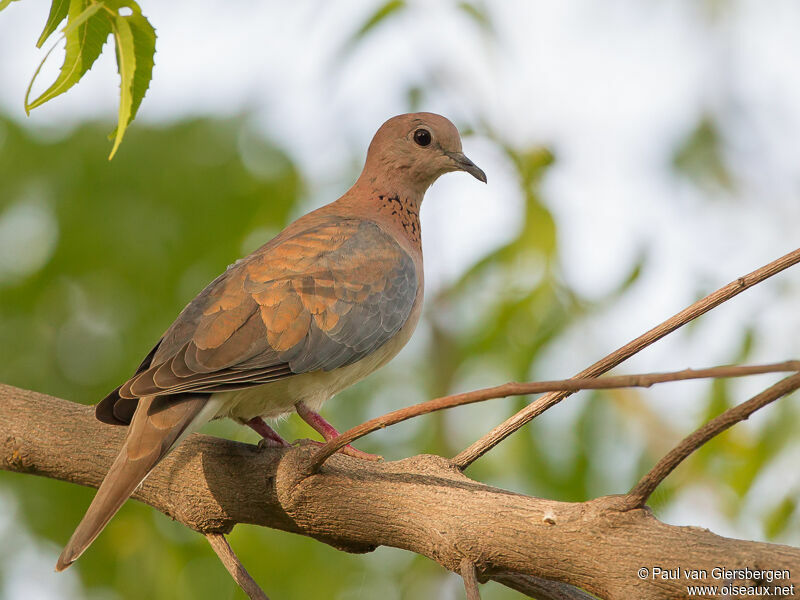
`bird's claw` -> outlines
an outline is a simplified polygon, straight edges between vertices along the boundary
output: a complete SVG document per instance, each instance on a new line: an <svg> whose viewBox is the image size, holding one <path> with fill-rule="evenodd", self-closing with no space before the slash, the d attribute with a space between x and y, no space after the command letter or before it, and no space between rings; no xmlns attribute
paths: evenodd
<svg viewBox="0 0 800 600"><path fill-rule="evenodd" d="M290 447L290 444L286 443L287 442L282 443L272 439L268 438L261 438L257 445L260 452L266 449L285 448Z"/></svg>

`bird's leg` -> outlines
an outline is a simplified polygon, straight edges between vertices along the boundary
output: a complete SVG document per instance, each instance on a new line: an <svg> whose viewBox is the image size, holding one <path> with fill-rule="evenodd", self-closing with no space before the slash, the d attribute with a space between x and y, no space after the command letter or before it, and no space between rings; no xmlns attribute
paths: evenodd
<svg viewBox="0 0 800 600"><path fill-rule="evenodd" d="M259 442L259 446L278 447L288 447L290 444L286 441L276 432L260 417L256 417L244 423L262 436L262 440Z"/></svg>
<svg viewBox="0 0 800 600"><path fill-rule="evenodd" d="M312 410L302 402L298 402L295 406L298 415L309 425L315 430L322 435L326 442L330 441L340 435L338 431L318 413ZM359 450L349 444L338 451L350 456L367 460L375 461L382 460L381 456L369 453Z"/></svg>

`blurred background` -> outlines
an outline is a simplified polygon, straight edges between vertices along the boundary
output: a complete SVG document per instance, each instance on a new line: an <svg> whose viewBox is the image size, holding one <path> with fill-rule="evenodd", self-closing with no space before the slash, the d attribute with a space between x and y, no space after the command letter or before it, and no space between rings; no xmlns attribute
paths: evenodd
<svg viewBox="0 0 800 600"><path fill-rule="evenodd" d="M25 117L22 107L26 85L44 54L34 46L47 15L47 2L15 2L0 14L0 381L90 405L127 378L184 305L228 264L265 242L294 218L341 195L357 177L372 133L387 117L414 109L443 113L463 130L465 152L489 174L487 187L462 174L446 175L428 192L422 213L427 285L424 317L411 343L390 365L329 403L323 412L339 429L431 397L517 380L552 379L571 375L703 295L797 247L800 212L800 5L790 0L524 1L439 0L141 3L159 35L152 86L114 161L107 162L119 88L111 45L79 86ZM94 494L91 489L0 471L0 597L11 599L243 598L203 538L145 506L129 502L75 568L55 576L55 559ZM652 389L578 393L527 426L468 469L472 478L508 489L569 502L626 491L666 450L703 422L764 388L780 376L757 376L746 380L665 384ZM656 515L667 523L702 526L727 536L800 545L800 397L780 400L704 447L673 474L650 500ZM239 525L229 539L247 568L272 598L365 599L462 598L462 583L428 559L385 547L367 555L348 555L301 536ZM795 268L756 287L625 363L615 373L661 371L735 362L771 362L800 357L800 273ZM451 456L528 402L528 398L498 400L424 417L372 434L358 445L392 460L424 452ZM208 432L254 443L257 435L230 423L213 423ZM294 416L278 428L289 439L313 434ZM490 582L482 590L486 599L517 598L516 593ZM62 61L54 55L38 80L47 85Z"/></svg>

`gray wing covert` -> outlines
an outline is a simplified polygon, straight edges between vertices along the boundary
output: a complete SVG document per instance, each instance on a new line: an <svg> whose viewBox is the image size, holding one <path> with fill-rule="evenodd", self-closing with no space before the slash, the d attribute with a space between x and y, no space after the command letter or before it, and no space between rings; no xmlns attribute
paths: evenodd
<svg viewBox="0 0 800 600"><path fill-rule="evenodd" d="M281 360L286 362L294 374L320 370L328 371L354 363L375 351L394 336L408 319L417 295L417 276L413 260L394 240L372 223L361 221L357 230L336 249L322 256L312 274L293 280L291 285L309 315L307 328L304 311L300 318L305 332L302 341L279 353ZM264 360L262 356L241 364L248 368L262 365ZM257 291L263 285L269 287L273 282L252 284Z"/></svg>

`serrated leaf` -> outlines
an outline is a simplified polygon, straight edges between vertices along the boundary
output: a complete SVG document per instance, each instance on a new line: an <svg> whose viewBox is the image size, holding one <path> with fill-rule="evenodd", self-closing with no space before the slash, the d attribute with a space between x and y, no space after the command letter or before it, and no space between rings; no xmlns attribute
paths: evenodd
<svg viewBox="0 0 800 600"><path fill-rule="evenodd" d="M52 0L49 16L45 26L36 44L38 48L41 48L45 42L52 34L56 30L58 26L67 16L70 0Z"/></svg>
<svg viewBox="0 0 800 600"><path fill-rule="evenodd" d="M129 122L135 118L139 107L149 87L153 72L156 38L156 32L147 19L140 13L134 12L128 19L133 37L135 58L135 69L132 88L132 100L131 113Z"/></svg>
<svg viewBox="0 0 800 600"><path fill-rule="evenodd" d="M156 34L154 29L135 3L127 2L121 5L132 9L132 15L115 17L115 33L118 67L121 79L121 97L119 121L117 127L108 137L115 141L109 160L113 157L121 141L128 124L134 119L151 82L155 50ZM123 50L133 54L123 57ZM125 71L130 66L131 72Z"/></svg>
<svg viewBox="0 0 800 600"><path fill-rule="evenodd" d="M134 76L136 69L136 59L134 35L127 17L117 15L114 19L113 30L116 42L118 70L120 75L120 102L117 128L113 147L109 156L109 161L113 158L121 142L132 116Z"/></svg>
<svg viewBox="0 0 800 600"><path fill-rule="evenodd" d="M63 33L66 38L66 50L64 62L54 83L33 102L29 101L30 91L42 66L51 52L49 52L37 69L29 85L25 98L25 108L27 112L65 92L78 82L91 67L99 56L103 46L111 31L111 27L106 11L100 12L104 6L102 2L93 3L89 6L85 5L84 0L71 0L68 12L68 21Z"/></svg>
<svg viewBox="0 0 800 600"><path fill-rule="evenodd" d="M84 0L71 0L70 9L74 9L77 14L73 16L70 10L70 17L65 28L63 30L63 34L67 37L73 33L104 7L103 2L94 2L90 0L88 3Z"/></svg>

